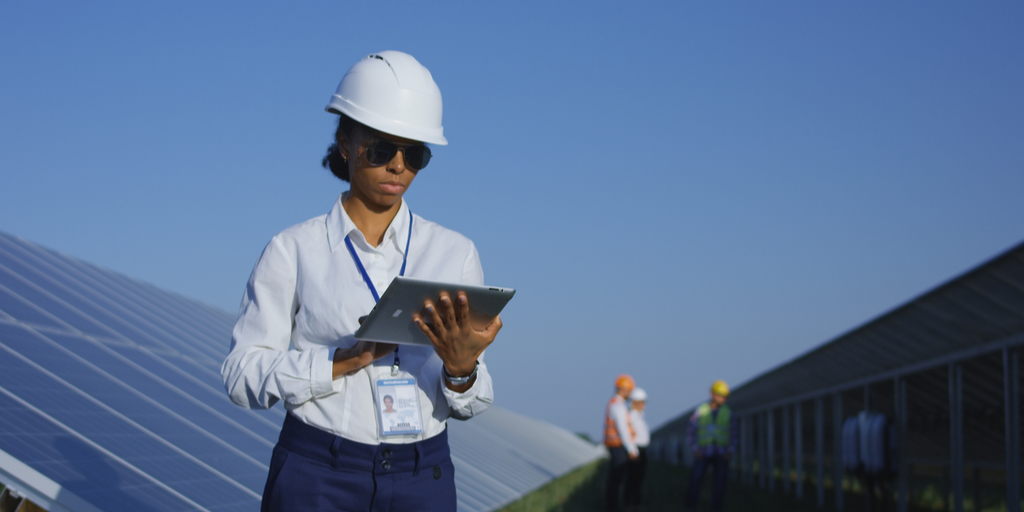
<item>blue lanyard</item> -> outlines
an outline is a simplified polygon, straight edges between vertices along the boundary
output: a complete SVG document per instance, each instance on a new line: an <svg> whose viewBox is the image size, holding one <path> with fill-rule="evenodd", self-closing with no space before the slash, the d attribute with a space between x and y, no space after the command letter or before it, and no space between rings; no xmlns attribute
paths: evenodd
<svg viewBox="0 0 1024 512"><path fill-rule="evenodd" d="M346 235L345 240L346 245L355 263L371 293L376 303L381 299L372 281L357 254L352 244L348 235ZM404 276L409 252L413 221L413 217L410 209L409 213L410 217L407 241L399 276ZM396 345L394 361L392 368L392 376L396 376L399 368L399 347Z"/></svg>

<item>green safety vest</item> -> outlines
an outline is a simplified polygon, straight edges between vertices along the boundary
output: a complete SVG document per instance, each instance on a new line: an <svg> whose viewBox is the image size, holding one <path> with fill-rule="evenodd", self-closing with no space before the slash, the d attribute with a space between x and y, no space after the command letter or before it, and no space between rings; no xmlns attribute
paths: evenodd
<svg viewBox="0 0 1024 512"><path fill-rule="evenodd" d="M698 447L704 447L714 445L724 446L729 446L731 442L730 431L730 411L727 405L723 405L719 407L717 417L713 420L712 415L713 411L707 402L699 406L697 410L698 419L697 430L697 443Z"/></svg>

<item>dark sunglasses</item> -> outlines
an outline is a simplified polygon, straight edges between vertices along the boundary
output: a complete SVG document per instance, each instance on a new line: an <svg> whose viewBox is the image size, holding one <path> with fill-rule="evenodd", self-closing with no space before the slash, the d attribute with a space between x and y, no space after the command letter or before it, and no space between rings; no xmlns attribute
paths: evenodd
<svg viewBox="0 0 1024 512"><path fill-rule="evenodd" d="M374 166L381 166L386 164L392 160L398 151L402 150L406 166L415 171L421 170L427 166L432 156L429 148L422 144L416 144L400 146L392 142L385 140L378 139L367 144L365 154L367 161Z"/></svg>

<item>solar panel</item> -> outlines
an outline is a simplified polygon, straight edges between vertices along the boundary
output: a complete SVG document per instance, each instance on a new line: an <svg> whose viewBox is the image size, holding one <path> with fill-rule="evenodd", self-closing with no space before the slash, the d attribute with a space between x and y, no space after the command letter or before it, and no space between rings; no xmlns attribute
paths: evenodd
<svg viewBox="0 0 1024 512"><path fill-rule="evenodd" d="M250 510L257 509L272 453L285 413L280 406L267 411L246 410L231 403L223 389L218 369L228 349L234 315L41 247L0 232L0 481L51 510L109 511ZM460 512L494 510L576 467L600 457L603 451L556 427L496 407L469 422L449 421Z"/></svg>

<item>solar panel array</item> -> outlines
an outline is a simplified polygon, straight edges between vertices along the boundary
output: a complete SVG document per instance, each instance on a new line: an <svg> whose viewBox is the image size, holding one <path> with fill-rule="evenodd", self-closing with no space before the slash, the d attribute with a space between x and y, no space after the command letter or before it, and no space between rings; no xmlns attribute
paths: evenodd
<svg viewBox="0 0 1024 512"><path fill-rule="evenodd" d="M1015 352L1024 348L1024 243L1020 243L985 263L832 340L733 389L729 401L734 415L759 414L770 408L776 411L773 421L781 422L783 408L799 404L806 409L802 418L809 430L814 412L812 400L823 397L830 408L834 393L843 393L844 416L863 410L866 392L871 410L895 415L894 377L906 380L907 421L914 426L914 434L904 442L906 460L927 461L943 460L950 449L949 428L950 401L949 364L955 362L964 370L962 394L969 420L964 426L964 436L968 441L966 459L982 467L998 467L1007 461L1004 439L1005 375L1003 347ZM668 459L678 459L680 440L685 438L693 408L688 410L652 433L652 451L664 450ZM832 419L828 413L822 418L825 431L832 432ZM826 454L833 448L826 444Z"/></svg>
<svg viewBox="0 0 1024 512"><path fill-rule="evenodd" d="M202 510L247 511L257 509L271 454L285 414L281 406L267 411L249 411L230 403L223 389L218 369L227 351L234 315L0 232L0 480L14 488L20 484L32 499L51 510L162 511ZM467 422L451 422L451 439L460 511L486 511L502 506L571 469L601 456L603 452L562 429L497 408Z"/></svg>

